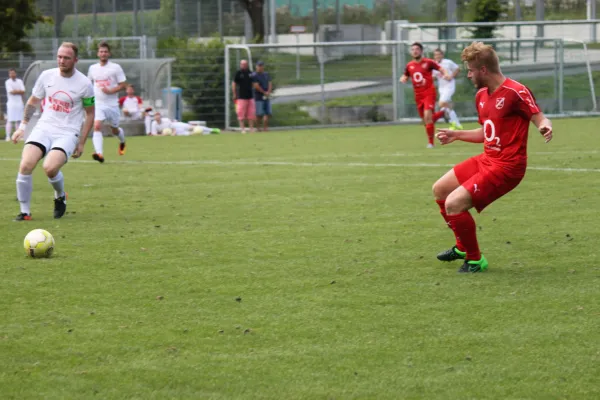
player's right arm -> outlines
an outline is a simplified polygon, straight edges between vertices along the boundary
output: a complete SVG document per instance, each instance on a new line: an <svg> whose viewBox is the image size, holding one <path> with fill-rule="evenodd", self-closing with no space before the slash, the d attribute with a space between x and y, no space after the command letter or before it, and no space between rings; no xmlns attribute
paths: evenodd
<svg viewBox="0 0 600 400"><path fill-rule="evenodd" d="M400 77L399 82L404 84L405 83L408 81L409 75L408 68L408 64L405 68L403 75Z"/></svg>
<svg viewBox="0 0 600 400"><path fill-rule="evenodd" d="M240 75L239 70L234 77L234 78L231 85L232 91L232 97L233 101L236 101L237 99L237 83L240 79Z"/></svg>
<svg viewBox="0 0 600 400"><path fill-rule="evenodd" d="M45 77L45 72L43 72L38 78L36 82L32 91L32 94L29 98L25 106L24 113L21 123L19 127L13 134L11 138L15 145L24 135L27 125L40 105L41 99L45 97L45 87L44 83Z"/></svg>
<svg viewBox="0 0 600 400"><path fill-rule="evenodd" d="M484 132L482 127L472 130L459 130L441 129L437 129L437 133L436 135L441 144L444 145L449 144L457 140L472 143L483 143L485 138L484 137Z"/></svg>

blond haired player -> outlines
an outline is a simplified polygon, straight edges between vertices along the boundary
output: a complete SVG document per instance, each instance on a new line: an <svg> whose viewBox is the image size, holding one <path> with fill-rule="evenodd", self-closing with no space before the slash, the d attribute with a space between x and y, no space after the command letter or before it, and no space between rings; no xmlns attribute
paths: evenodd
<svg viewBox="0 0 600 400"><path fill-rule="evenodd" d="M527 164L527 145L529 125L531 121L548 143L553 137L551 121L544 116L529 89L520 83L504 76L500 69L498 56L492 47L480 42L474 42L463 50L461 58L467 63L468 77L478 89L475 100L481 127L471 130L438 129L437 137L442 144L446 145L458 140L473 143L483 143L484 152L458 164L438 180L433 186L433 193L445 221L455 234L456 244L446 251L438 254L437 258L442 261L465 260L458 272L469 273L483 271L488 268L488 261L481 253L478 245L475 222L469 211L473 207L479 212L496 200L513 190L521 181L525 175Z"/></svg>
<svg viewBox="0 0 600 400"><path fill-rule="evenodd" d="M16 182L18 199L20 203L20 213L15 220L22 221L31 219L30 205L33 186L32 173L40 160L45 157L43 168L54 191L54 218L60 218L65 214L67 196L64 190L64 178L61 169L71 156L77 158L82 155L88 134L92 127L94 116L94 91L90 80L82 73L75 68L78 58L78 49L76 45L66 42L59 47L57 55L58 68L50 69L41 73L26 104L22 122L11 138L15 144L23 137L27 124L40 105L41 99L45 100L45 108L39 120L27 139L22 154Z"/></svg>
<svg viewBox="0 0 600 400"><path fill-rule="evenodd" d="M93 142L95 151L91 156L98 162L103 163L104 161L102 126L103 122L107 122L110 126L113 135L118 136L120 143L118 151L119 155L124 155L126 149L125 136L122 128L119 127L120 117L120 111L118 99L118 92L126 88L126 77L120 65L109 61L109 57L111 56L109 43L101 42L98 46L98 53L99 63L91 65L88 71L88 78L93 82L94 86L96 101L96 113L94 125Z"/></svg>

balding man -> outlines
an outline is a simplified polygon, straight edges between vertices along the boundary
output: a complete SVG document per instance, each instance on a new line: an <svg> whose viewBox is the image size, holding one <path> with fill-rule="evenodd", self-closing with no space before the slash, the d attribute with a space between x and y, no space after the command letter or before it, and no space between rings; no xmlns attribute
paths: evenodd
<svg viewBox="0 0 600 400"><path fill-rule="evenodd" d="M247 60L241 60L240 64L240 68L236 73L232 85L233 99L236 106L236 112L242 134L246 133L244 121L247 120L251 131L254 131L254 123L256 111L253 96L253 78Z"/></svg>

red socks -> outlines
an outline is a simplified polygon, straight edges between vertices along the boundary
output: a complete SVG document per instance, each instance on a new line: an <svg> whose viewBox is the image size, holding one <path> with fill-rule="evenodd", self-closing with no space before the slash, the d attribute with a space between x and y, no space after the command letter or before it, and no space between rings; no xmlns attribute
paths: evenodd
<svg viewBox="0 0 600 400"><path fill-rule="evenodd" d="M425 125L429 143L429 144L433 145L434 143L434 124L427 124Z"/></svg>
<svg viewBox="0 0 600 400"><path fill-rule="evenodd" d="M458 242L462 243L467 254L465 259L476 261L481 259L481 256L476 235L476 225L474 220L469 212L465 211L455 215L445 215L450 225L454 232Z"/></svg>
<svg viewBox="0 0 600 400"><path fill-rule="evenodd" d="M437 112L434 112L433 115L433 122L437 122L438 120L444 116L444 112L445 111L441 110Z"/></svg>
<svg viewBox="0 0 600 400"><path fill-rule="evenodd" d="M444 220L450 229L454 232L454 230L451 225L445 210L445 200L436 200L436 202L440 208L440 212ZM456 242L456 246L459 251L465 252L465 248L457 234L455 233Z"/></svg>

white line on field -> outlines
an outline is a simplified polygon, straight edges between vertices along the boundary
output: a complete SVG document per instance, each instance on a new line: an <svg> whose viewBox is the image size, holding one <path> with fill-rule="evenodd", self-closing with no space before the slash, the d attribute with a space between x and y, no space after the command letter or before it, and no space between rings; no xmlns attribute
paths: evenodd
<svg viewBox="0 0 600 400"><path fill-rule="evenodd" d="M282 161L242 161L200 160L172 161L164 161L142 160L138 161L130 160L120 160L118 161L110 161L106 164L150 165L211 165L234 166L281 166L304 167L388 167L411 168L415 167L436 168L450 168L456 164L418 163L375 163L353 162L344 163L332 162L304 162ZM537 166L529 166L527 170L542 171L571 172L600 172L600 169L592 168L568 168ZM85 160L74 160L73 163L97 164L97 161ZM14 158L0 158L0 161L9 161L16 162L21 160Z"/></svg>

